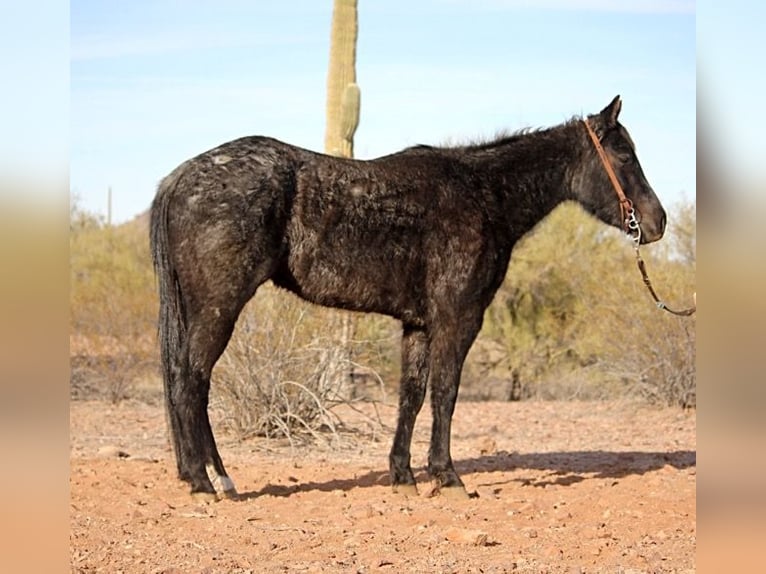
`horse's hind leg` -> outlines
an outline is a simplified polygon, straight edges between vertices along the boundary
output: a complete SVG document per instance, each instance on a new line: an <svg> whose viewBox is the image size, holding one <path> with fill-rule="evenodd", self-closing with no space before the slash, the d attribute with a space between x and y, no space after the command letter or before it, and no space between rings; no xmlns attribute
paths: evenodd
<svg viewBox="0 0 766 574"><path fill-rule="evenodd" d="M417 491L410 463L410 449L415 420L423 404L427 384L428 370L428 343L426 334L423 330L405 326L402 338L402 358L398 421L394 441L389 457L390 475L394 491L403 494L417 495Z"/></svg>
<svg viewBox="0 0 766 574"><path fill-rule="evenodd" d="M238 257L234 254L225 259L225 266L215 272L199 273L200 269L185 268L187 302L187 330L181 353L178 376L170 392L169 411L175 437L176 454L179 464L180 477L190 483L192 494L204 498L214 499L217 493L225 497L236 497L236 490L224 467L216 445L208 414L210 381L213 368L228 344L240 312L260 284L268 278L274 262L269 258L260 265L252 265L252 257Z"/></svg>
<svg viewBox="0 0 766 574"><path fill-rule="evenodd" d="M226 472L216 446L208 414L210 378L213 367L228 343L240 309L208 306L189 317L187 345L184 353L188 358L172 394L172 414L175 418L178 433L177 448L181 449L177 454L183 465L183 473L181 477L190 483L192 494L204 498L214 499L217 491L224 496L233 497L237 494L234 485Z"/></svg>

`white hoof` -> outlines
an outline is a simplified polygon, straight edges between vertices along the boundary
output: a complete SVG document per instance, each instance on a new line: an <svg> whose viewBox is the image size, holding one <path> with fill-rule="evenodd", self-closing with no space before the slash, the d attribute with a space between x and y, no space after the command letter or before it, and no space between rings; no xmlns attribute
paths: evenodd
<svg viewBox="0 0 766 574"><path fill-rule="evenodd" d="M235 499L237 495L236 487L230 477L218 475L212 465L208 464L206 467L207 474L215 490L220 496L222 498L231 499Z"/></svg>
<svg viewBox="0 0 766 574"><path fill-rule="evenodd" d="M217 493L200 492L196 492L191 494L192 498L199 503L208 504L216 503L219 499Z"/></svg>

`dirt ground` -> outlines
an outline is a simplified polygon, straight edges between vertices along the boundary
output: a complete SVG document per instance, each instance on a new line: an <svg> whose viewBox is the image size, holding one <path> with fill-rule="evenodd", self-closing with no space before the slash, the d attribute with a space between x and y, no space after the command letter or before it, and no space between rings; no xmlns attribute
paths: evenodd
<svg viewBox="0 0 766 574"><path fill-rule="evenodd" d="M430 495L425 471L430 421L427 407L420 416L413 445L413 464L419 481L420 497L406 497L391 493L386 462L396 413L393 405L360 405L359 410L339 412L340 417L357 432L344 432L324 444L307 447L280 440L253 439L242 442L218 432L219 449L241 498L207 505L196 502L175 476L172 454L167 445L163 407L136 402L114 405L93 401L72 401L70 408L70 568L72 572L227 573L263 572L424 573L581 573L695 572L696 539L696 413L624 403L548 402L508 403L458 403L453 428L452 455L469 491L477 496L465 501Z"/></svg>

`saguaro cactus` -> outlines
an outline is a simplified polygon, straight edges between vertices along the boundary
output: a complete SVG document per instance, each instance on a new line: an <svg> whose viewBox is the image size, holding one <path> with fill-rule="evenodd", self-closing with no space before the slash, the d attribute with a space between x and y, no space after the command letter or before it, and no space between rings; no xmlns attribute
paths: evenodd
<svg viewBox="0 0 766 574"><path fill-rule="evenodd" d="M358 31L357 0L334 0L331 35L327 88L327 104L326 113L327 119L325 139L325 152L332 155L347 157L353 157L353 137L359 122L360 104L360 90L356 82L356 43Z"/></svg>
<svg viewBox="0 0 766 574"><path fill-rule="evenodd" d="M327 87L325 152L331 155L353 158L353 138L359 122L360 108L360 90L356 82L356 44L358 29L357 0L334 0L331 34ZM335 317L333 328L337 336L335 346L330 350L331 360L325 375L330 384L334 385L340 398L349 400L354 394L352 341L355 329L354 321L351 313L339 311Z"/></svg>

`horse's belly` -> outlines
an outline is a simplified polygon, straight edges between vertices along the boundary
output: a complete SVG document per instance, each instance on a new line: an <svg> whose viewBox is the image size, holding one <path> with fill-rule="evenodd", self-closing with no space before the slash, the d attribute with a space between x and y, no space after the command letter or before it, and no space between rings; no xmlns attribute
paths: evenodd
<svg viewBox="0 0 766 574"><path fill-rule="evenodd" d="M389 315L408 322L420 323L422 314L418 274L415 263L405 253L391 247L358 244L353 245L330 241L323 241L321 246L304 243L301 248L291 250L280 273L275 278L276 283L293 291L308 301L326 306L364 312L374 312Z"/></svg>

